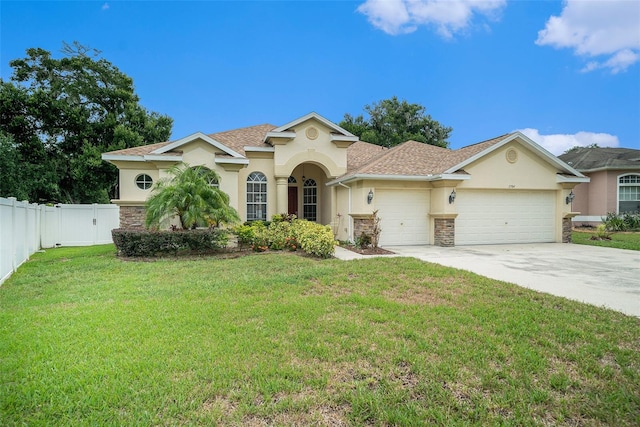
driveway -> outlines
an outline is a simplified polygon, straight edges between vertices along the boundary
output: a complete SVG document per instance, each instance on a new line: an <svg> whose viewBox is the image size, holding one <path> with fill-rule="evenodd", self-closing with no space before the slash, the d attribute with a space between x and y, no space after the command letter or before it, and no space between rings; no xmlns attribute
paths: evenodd
<svg viewBox="0 0 640 427"><path fill-rule="evenodd" d="M528 288L599 306L604 306L640 318L640 252L583 245L556 243L538 244L464 246L449 248L444 248L433 246L395 246L386 248L401 256L412 256L422 260L467 270L488 277L516 284Z"/></svg>

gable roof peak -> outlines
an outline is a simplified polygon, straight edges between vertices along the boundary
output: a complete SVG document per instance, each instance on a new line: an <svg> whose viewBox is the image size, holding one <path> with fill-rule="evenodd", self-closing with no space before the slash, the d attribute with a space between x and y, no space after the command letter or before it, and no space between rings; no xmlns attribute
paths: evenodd
<svg viewBox="0 0 640 427"><path fill-rule="evenodd" d="M272 130L272 132L285 132L289 130L293 127L299 124L309 120L314 119L318 121L326 126L333 131L344 136L355 137L354 135L326 118L315 112L311 112L307 114L283 125Z"/></svg>

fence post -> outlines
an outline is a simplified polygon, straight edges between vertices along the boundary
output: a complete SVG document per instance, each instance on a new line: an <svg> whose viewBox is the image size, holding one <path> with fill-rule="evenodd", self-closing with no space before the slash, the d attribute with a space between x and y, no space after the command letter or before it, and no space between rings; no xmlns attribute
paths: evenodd
<svg viewBox="0 0 640 427"><path fill-rule="evenodd" d="M16 226L16 207L17 199L14 197L9 197L8 199L11 203L10 228L10 242L11 260L11 264L12 272L15 272L17 270L16 259L16 246L15 242Z"/></svg>
<svg viewBox="0 0 640 427"><path fill-rule="evenodd" d="M98 212L98 206L95 202L92 206L93 218L92 222L93 226L93 239L92 244L94 245L97 243L98 239L98 228L97 224Z"/></svg>

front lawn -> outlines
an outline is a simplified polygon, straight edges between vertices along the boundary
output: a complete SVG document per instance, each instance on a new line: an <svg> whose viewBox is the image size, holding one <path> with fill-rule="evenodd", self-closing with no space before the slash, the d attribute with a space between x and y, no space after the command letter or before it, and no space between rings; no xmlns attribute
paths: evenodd
<svg viewBox="0 0 640 427"><path fill-rule="evenodd" d="M640 425L640 319L409 258L382 258L352 261L320 260L288 253L257 254L235 259L196 258L187 260L163 259L151 263L117 260L111 245L88 248L61 248L37 254L0 288L0 425L498 425Z"/></svg>
<svg viewBox="0 0 640 427"><path fill-rule="evenodd" d="M640 232L620 232L610 233L611 240L591 240L591 237L596 235L595 231L574 231L572 233L572 239L573 243L580 244L599 246L640 251Z"/></svg>

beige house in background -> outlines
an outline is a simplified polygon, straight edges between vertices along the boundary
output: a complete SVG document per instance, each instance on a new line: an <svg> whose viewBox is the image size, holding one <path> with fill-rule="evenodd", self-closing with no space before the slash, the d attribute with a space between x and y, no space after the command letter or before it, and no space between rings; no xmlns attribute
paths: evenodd
<svg viewBox="0 0 640 427"><path fill-rule="evenodd" d="M411 141L389 149L367 143L316 113L311 113L278 127L266 124L211 134L196 133L181 139L106 153L101 157L119 168L119 198L112 202L120 206L121 227L141 227L144 222L144 204L155 182L167 176L167 169L183 161L191 166L202 165L214 170L221 176L219 187L230 196L231 204L244 220L269 220L273 214L285 213L332 226L338 240L353 240L371 227L371 214L377 210L381 221L380 245L459 245L569 241L571 218L576 215L567 199L573 188L589 179L518 132L508 134L456 150L452 150Z"/></svg>
<svg viewBox="0 0 640 427"><path fill-rule="evenodd" d="M574 210L582 212L572 220L579 225L583 223L592 224L598 223L609 213L640 212L640 150L624 148L598 148L580 147L559 156L563 161L590 178L590 182L579 184L574 190L575 198L573 202Z"/></svg>

